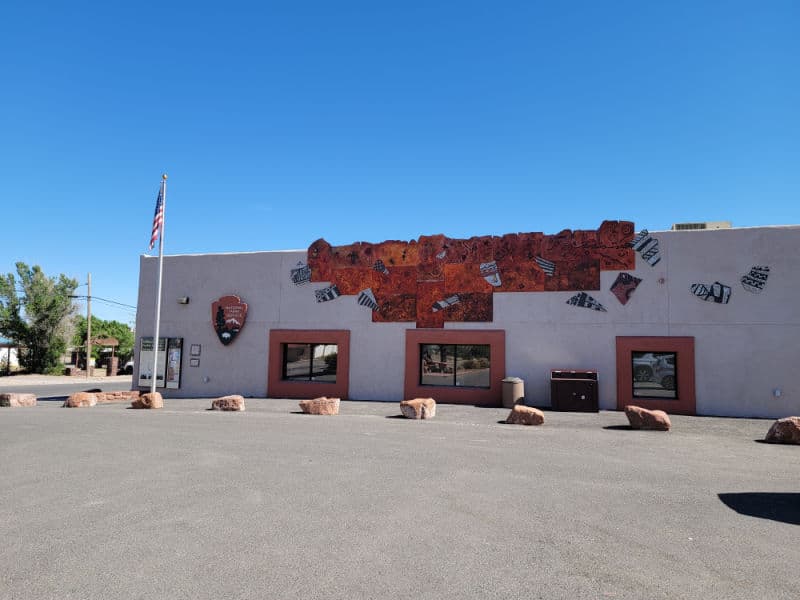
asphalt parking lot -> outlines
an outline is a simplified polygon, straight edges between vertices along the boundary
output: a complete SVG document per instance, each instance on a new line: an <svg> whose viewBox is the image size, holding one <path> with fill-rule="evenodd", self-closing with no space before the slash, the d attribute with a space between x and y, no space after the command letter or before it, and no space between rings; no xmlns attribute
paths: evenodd
<svg viewBox="0 0 800 600"><path fill-rule="evenodd" d="M401 419L397 404L343 402L338 417L298 415L296 401L247 399L247 413L208 412L209 400L167 400L163 411L134 411L121 404L62 410L54 401L26 409L0 409L0 541L0 598L55 599L407 598L454 598L797 599L800 587L800 448L759 443L772 422L767 420L674 417L670 433L630 431L623 413L576 414L547 412L543 428L502 425L508 410L440 405L436 419L424 422Z"/></svg>

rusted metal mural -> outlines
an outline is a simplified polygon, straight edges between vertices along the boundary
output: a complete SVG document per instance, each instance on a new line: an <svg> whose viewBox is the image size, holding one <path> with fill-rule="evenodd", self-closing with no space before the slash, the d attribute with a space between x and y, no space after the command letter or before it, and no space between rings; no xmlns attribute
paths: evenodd
<svg viewBox="0 0 800 600"><path fill-rule="evenodd" d="M332 246L322 238L309 246L307 260L312 282L326 282L340 294L367 297L373 302L360 302L372 308L373 322L415 321L418 327L442 327L445 321L488 322L493 320L492 294L498 292L583 291L600 289L600 271L635 269L634 236L634 224L626 221L606 221L596 230L565 230L557 234L523 233L455 239L442 235L424 236L412 241L387 241L375 244L363 242L342 246Z"/></svg>

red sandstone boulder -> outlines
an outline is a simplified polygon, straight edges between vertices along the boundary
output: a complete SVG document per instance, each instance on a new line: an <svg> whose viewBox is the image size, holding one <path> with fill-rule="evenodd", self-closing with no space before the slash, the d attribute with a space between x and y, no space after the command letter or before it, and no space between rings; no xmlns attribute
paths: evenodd
<svg viewBox="0 0 800 600"><path fill-rule="evenodd" d="M24 393L0 393L0 407L31 407L37 405L37 399L34 394Z"/></svg>
<svg viewBox="0 0 800 600"><path fill-rule="evenodd" d="M506 420L506 424L535 425L542 425L545 419L544 414L541 410L520 404L513 405L513 407Z"/></svg>
<svg viewBox="0 0 800 600"><path fill-rule="evenodd" d="M135 409L159 409L163 408L163 399L160 393L157 392L153 393L146 393L141 395L132 401L131 407Z"/></svg>
<svg viewBox="0 0 800 600"><path fill-rule="evenodd" d="M245 411L245 405L244 398L240 395L229 395L227 396L221 397L212 401L211 410L230 411Z"/></svg>
<svg viewBox="0 0 800 600"><path fill-rule="evenodd" d="M75 408L76 407L94 407L97 403L97 397L94 393L84 392L78 392L69 396L63 405L63 407Z"/></svg>
<svg viewBox="0 0 800 600"><path fill-rule="evenodd" d="M300 400L299 405L302 411L307 414L322 415L338 415L339 411L340 399L336 398L319 397L314 399Z"/></svg>
<svg viewBox="0 0 800 600"><path fill-rule="evenodd" d="M776 420L770 428L764 440L770 443L795 444L800 444L800 417L796 416L792 416Z"/></svg>
<svg viewBox="0 0 800 600"><path fill-rule="evenodd" d="M671 427L671 422L669 416L663 410L650 410L628 404L625 408L625 412L630 424L633 429L649 430L668 431Z"/></svg>
<svg viewBox="0 0 800 600"><path fill-rule="evenodd" d="M432 398L416 398L411 400L404 400L400 402L400 409L404 417L411 419L429 419L435 417L436 411L436 401Z"/></svg>

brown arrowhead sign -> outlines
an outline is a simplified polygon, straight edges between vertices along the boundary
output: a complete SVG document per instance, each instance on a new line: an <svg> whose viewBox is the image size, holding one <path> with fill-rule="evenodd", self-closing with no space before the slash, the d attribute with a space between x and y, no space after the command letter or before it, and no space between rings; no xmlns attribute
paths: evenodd
<svg viewBox="0 0 800 600"><path fill-rule="evenodd" d="M242 302L238 296L232 295L220 297L217 301L212 303L212 320L216 332L221 342L225 345L230 344L237 336L243 327L245 322L248 308L247 303Z"/></svg>

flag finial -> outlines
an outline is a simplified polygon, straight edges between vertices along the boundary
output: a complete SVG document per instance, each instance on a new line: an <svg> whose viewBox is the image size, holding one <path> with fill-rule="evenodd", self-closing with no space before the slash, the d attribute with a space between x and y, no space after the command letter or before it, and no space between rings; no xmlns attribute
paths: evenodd
<svg viewBox="0 0 800 600"><path fill-rule="evenodd" d="M162 176L163 181L164 180L168 180L166 179L168 178L166 173L165 172Z"/></svg>

